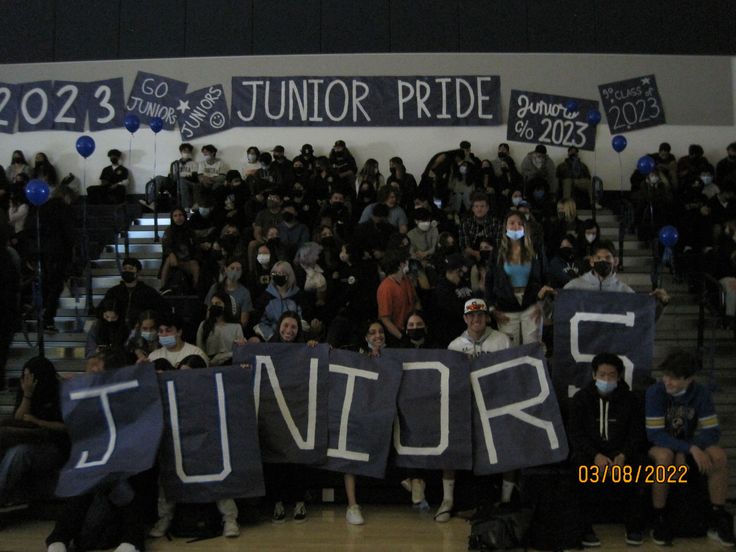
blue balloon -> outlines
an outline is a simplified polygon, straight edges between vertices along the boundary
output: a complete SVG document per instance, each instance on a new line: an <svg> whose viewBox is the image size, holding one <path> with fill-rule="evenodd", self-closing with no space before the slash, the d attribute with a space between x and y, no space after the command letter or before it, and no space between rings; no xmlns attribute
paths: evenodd
<svg viewBox="0 0 736 552"><path fill-rule="evenodd" d="M659 240L661 244L667 248L674 247L677 243L679 239L679 233L676 227L669 225L661 228L659 232Z"/></svg>
<svg viewBox="0 0 736 552"><path fill-rule="evenodd" d="M94 139L89 136L83 135L78 138L76 142L76 148L79 154L85 159L92 155L95 150L96 145Z"/></svg>
<svg viewBox="0 0 736 552"><path fill-rule="evenodd" d="M49 185L45 181L38 179L33 179L25 186L25 195L30 203L37 207L42 205L48 201L50 193Z"/></svg>
<svg viewBox="0 0 736 552"><path fill-rule="evenodd" d="M565 107L567 112L573 112L577 111L579 106L578 105L577 101L573 99L570 99L566 101Z"/></svg>
<svg viewBox="0 0 736 552"><path fill-rule="evenodd" d="M597 126L600 122L602 117L600 111L596 109L593 109L588 112L587 117L587 122L592 126Z"/></svg>
<svg viewBox="0 0 736 552"><path fill-rule="evenodd" d="M124 125L127 130L132 134L138 130L140 126L140 120L138 116L132 113L126 115L124 119Z"/></svg>
<svg viewBox="0 0 736 552"><path fill-rule="evenodd" d="M161 131L163 127L163 120L159 117L154 117L150 119L149 125L151 129L154 133L157 133Z"/></svg>
<svg viewBox="0 0 736 552"><path fill-rule="evenodd" d="M656 166L656 162L652 157L647 155L640 158L637 163L637 171L646 176L652 172Z"/></svg>
<svg viewBox="0 0 736 552"><path fill-rule="evenodd" d="M612 138L612 146L614 150L618 153L620 153L626 149L627 145L627 139L622 135L617 135Z"/></svg>

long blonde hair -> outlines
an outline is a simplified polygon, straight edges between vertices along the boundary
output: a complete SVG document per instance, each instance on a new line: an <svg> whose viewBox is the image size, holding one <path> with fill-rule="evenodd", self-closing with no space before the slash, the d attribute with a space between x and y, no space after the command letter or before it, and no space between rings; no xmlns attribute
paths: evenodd
<svg viewBox="0 0 736 552"><path fill-rule="evenodd" d="M524 230L524 237L521 246L521 259L522 263L529 262L535 257L535 252L532 241L532 237L530 234L530 229L524 217L516 211L513 211L508 213L504 219L501 235L499 250L499 261L501 260L510 262L512 249L511 246L511 241L506 234L506 231L509 219L514 216L519 219Z"/></svg>
<svg viewBox="0 0 736 552"><path fill-rule="evenodd" d="M576 207L576 203L574 199L570 198L566 198L558 201L557 206L557 211L564 211L565 215L567 221L572 221L576 219L577 215Z"/></svg>

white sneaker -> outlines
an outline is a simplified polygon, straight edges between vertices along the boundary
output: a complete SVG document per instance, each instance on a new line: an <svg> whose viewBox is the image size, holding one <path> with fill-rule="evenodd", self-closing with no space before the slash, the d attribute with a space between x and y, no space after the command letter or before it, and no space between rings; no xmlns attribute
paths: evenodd
<svg viewBox="0 0 736 552"><path fill-rule="evenodd" d="M356 504L347 508L346 515L346 519L349 524L354 525L361 525L365 523L361 510L360 506Z"/></svg>
<svg viewBox="0 0 736 552"><path fill-rule="evenodd" d="M224 520L223 531L223 536L227 538L234 538L240 536L240 529L237 520L232 518L228 518Z"/></svg>
<svg viewBox="0 0 736 552"><path fill-rule="evenodd" d="M306 510L305 503L302 501L296 503L293 515L293 518L296 523L302 523L306 522Z"/></svg>
<svg viewBox="0 0 736 552"><path fill-rule="evenodd" d="M173 520L169 517L164 516L159 519L150 531L149 534L150 537L157 538L162 537L166 535L170 527L172 521Z"/></svg>
<svg viewBox="0 0 736 552"><path fill-rule="evenodd" d="M408 492L412 491L411 479L409 478L402 480L400 483L403 489L404 489Z"/></svg>
<svg viewBox="0 0 736 552"><path fill-rule="evenodd" d="M140 550L133 545L129 543L125 542L127 543L122 543L116 548L114 552L140 552Z"/></svg>
<svg viewBox="0 0 736 552"><path fill-rule="evenodd" d="M48 546L47 551L48 552L67 552L67 548L65 544L61 542L53 542Z"/></svg>
<svg viewBox="0 0 736 552"><path fill-rule="evenodd" d="M444 499L438 509L434 517L435 521L442 523L448 522L450 520L453 507L453 501L446 499Z"/></svg>

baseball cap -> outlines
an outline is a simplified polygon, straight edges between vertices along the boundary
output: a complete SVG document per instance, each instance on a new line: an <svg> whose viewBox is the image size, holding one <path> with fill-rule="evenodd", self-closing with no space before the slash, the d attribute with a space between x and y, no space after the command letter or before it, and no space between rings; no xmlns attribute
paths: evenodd
<svg viewBox="0 0 736 552"><path fill-rule="evenodd" d="M476 312L488 312L487 305L483 299L474 298L467 301L464 306L464 314L470 314Z"/></svg>

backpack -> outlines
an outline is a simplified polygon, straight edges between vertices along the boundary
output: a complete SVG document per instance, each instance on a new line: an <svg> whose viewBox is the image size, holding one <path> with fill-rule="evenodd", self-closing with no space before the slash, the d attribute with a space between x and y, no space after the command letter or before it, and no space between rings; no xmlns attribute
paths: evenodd
<svg viewBox="0 0 736 552"><path fill-rule="evenodd" d="M534 469L524 475L523 489L533 494L532 503L534 512L529 531L529 546L536 550L549 550L572 549L581 547L584 528L576 479L571 470L556 466Z"/></svg>
<svg viewBox="0 0 736 552"><path fill-rule="evenodd" d="M480 514L472 523L468 546L468 550L477 550L481 552L496 550L512 549L522 547L526 548L529 527L532 517L532 510L527 508L521 508L506 504L502 504L485 514Z"/></svg>
<svg viewBox="0 0 736 552"><path fill-rule="evenodd" d="M222 523L222 517L214 503L178 503L176 509L175 514L170 529L170 533L172 537L185 539L191 539L187 542L194 542L219 537L222 535L223 528Z"/></svg>

